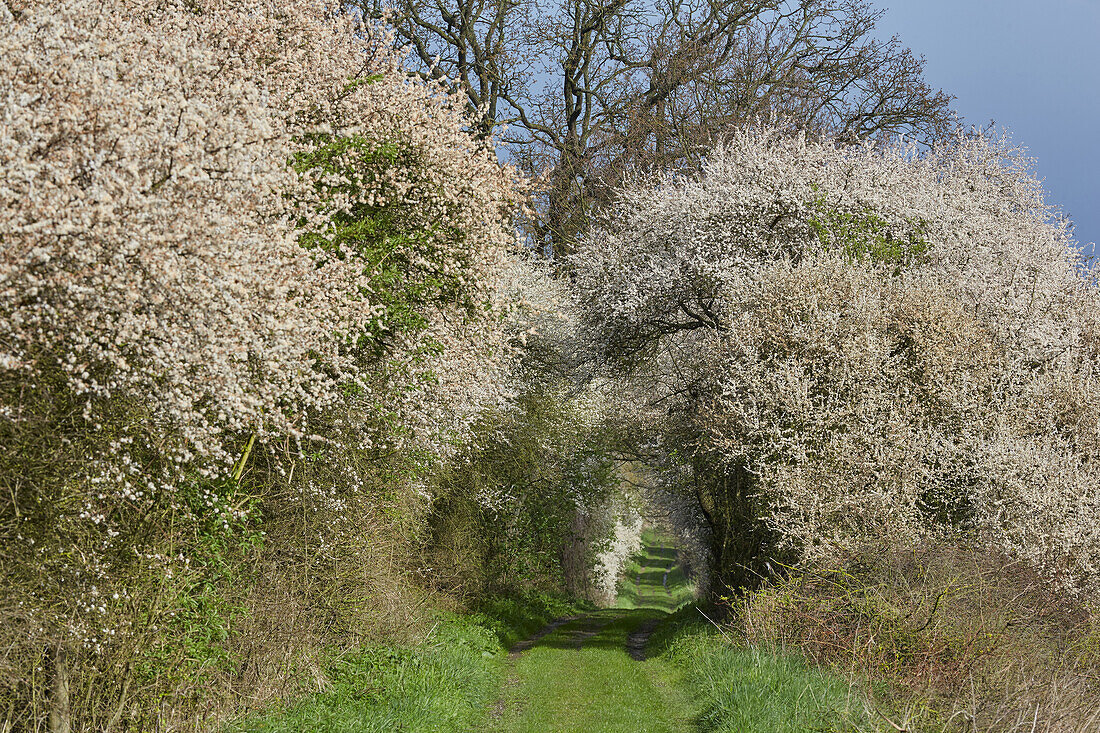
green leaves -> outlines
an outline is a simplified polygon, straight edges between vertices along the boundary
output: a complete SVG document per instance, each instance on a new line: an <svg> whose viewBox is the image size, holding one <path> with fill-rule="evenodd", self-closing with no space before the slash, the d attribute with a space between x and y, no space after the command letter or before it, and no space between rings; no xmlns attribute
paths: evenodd
<svg viewBox="0 0 1100 733"><path fill-rule="evenodd" d="M814 200L815 213L808 222L824 249L841 249L849 257L857 261L869 261L901 266L920 259L930 247L924 237L927 223L921 220L908 220L906 230L899 235L897 228L867 205L859 211L841 211L828 205L822 195Z"/></svg>
<svg viewBox="0 0 1100 733"><path fill-rule="evenodd" d="M369 283L363 295L385 308L382 317L363 324L355 346L382 351L387 338L395 334L419 332L429 326L429 309L455 303L467 305L461 256L455 257L465 236L459 228L448 223L447 209L432 205L432 186L420 148L396 139L377 139L358 134L343 135L315 131L299 139L305 149L292 157L291 168L311 182L315 198L306 203L313 211L302 211L298 220L299 242L305 249L318 250L341 260L351 258L361 264Z"/></svg>

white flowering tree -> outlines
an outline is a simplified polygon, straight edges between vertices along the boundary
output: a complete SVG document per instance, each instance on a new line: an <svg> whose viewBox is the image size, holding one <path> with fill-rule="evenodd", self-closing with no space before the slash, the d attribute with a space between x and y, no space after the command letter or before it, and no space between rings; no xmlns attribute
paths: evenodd
<svg viewBox="0 0 1100 733"><path fill-rule="evenodd" d="M602 357L629 380L637 434L658 436L657 446L642 446L655 459L687 469L676 482L695 494L712 532L716 578L728 584L750 583L772 558L823 561L868 541L912 542L931 532L968 530L1043 569L1069 589L1094 588L1100 552L1097 473L1091 462L1100 428L1100 394L1095 383L1097 294L1055 209L1047 203L1027 161L1001 141L969 136L922 154L910 147L848 147L791 139L765 129L735 133L694 176L640 181L622 192L618 209L574 257L582 302L589 303L588 324Z"/></svg>
<svg viewBox="0 0 1100 733"><path fill-rule="evenodd" d="M606 602L613 599L614 579L608 594L606 572L597 568L601 553L612 542L616 517L627 513L618 500L619 479L611 453L611 436L606 428L607 380L591 380L578 361L578 305L566 282L552 275L551 265L532 252L502 271L501 285L507 301L514 303L505 322L522 352L508 378L516 394L499 409L485 412L474 426L474 439L440 475L431 519L432 537L426 548L430 579L436 587L475 599L489 592L512 588L568 592L579 597ZM625 553L621 552L601 564L616 576Z"/></svg>
<svg viewBox="0 0 1100 733"><path fill-rule="evenodd" d="M364 26L318 2L60 0L0 5L0 388L0 567L2 571L0 699L28 727L43 714L40 667L73 670L74 699L86 702L71 714L96 729L166 693L154 662L199 627L204 650L227 633L226 613L199 590L234 578L225 559L263 544L265 553L279 553L283 518L308 525L297 534L323 546L297 555L320 556L329 569L377 510L367 491L380 462L399 448L420 465L454 453L480 412L506 400L510 334L497 278L511 258L516 181L485 144L468 134L464 108L434 84L410 80L383 29ZM262 517L267 539L253 530Z"/></svg>

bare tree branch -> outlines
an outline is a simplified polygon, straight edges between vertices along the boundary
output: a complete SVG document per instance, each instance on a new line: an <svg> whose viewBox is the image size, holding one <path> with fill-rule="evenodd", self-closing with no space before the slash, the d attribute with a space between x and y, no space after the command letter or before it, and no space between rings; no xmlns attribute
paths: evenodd
<svg viewBox="0 0 1100 733"><path fill-rule="evenodd" d="M515 161L529 172L549 175L534 235L564 254L593 215L610 202L613 190L631 171L690 167L729 130L761 120L814 136L849 142L908 134L927 143L946 134L954 125L949 96L928 86L923 77L923 62L894 38L883 42L872 34L881 13L863 0L391 0L353 0L366 17L381 18L388 10L400 41L410 47L424 74L454 79L486 135L503 122L514 126L505 136Z"/></svg>

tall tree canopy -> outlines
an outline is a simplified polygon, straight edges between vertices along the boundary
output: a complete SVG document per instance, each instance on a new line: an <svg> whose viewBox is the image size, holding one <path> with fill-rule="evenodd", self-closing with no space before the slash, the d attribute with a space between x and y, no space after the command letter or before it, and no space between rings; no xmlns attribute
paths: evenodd
<svg viewBox="0 0 1100 733"><path fill-rule="evenodd" d="M953 125L948 96L924 82L923 61L894 39L882 42L872 33L882 13L862 0L612 0L349 0L349 5L370 17L391 19L399 42L409 46L423 76L451 79L477 115L483 134L499 126L518 161L530 172L549 174L536 231L561 254L572 249L576 234L609 199L609 192L631 170L693 167L707 149L733 128L757 119L774 120L783 126L848 142L907 134L926 142L941 138Z"/></svg>

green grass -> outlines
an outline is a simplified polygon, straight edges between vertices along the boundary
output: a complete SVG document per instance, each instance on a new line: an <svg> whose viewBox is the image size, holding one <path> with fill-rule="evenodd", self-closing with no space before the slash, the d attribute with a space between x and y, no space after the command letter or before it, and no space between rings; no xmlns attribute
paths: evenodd
<svg viewBox="0 0 1100 733"><path fill-rule="evenodd" d="M442 614L423 643L405 647L370 647L335 656L325 670L330 683L329 689L229 727L229 731L264 733L316 732L320 733L414 731L443 731L466 732L483 728L498 693L506 664L507 650L516 640L525 638L557 616L578 612L578 606L540 594L521 597L497 598L485 604L479 612L467 615Z"/></svg>
<svg viewBox="0 0 1100 733"><path fill-rule="evenodd" d="M604 609L559 628L517 659L506 687L503 705L489 729L508 733L605 732L671 733L691 730L696 711L682 683L682 673L672 664L660 660L634 661L626 651L627 636L642 624L660 615L658 611L642 610Z"/></svg>
<svg viewBox="0 0 1100 733"><path fill-rule="evenodd" d="M651 637L651 648L658 657L684 670L687 682L701 710L696 720L697 729L706 733L774 733L802 731L872 731L881 728L864 696L839 677L827 671L812 668L802 659L791 656L778 656L748 648L726 637L705 620L696 607L688 606L664 623Z"/></svg>
<svg viewBox="0 0 1100 733"><path fill-rule="evenodd" d="M517 642L529 638L553 620L575 615L583 611L591 611L595 606L545 594L530 594L521 596L500 596L487 599L478 608L478 612L469 617L472 621L493 631L504 649L511 649Z"/></svg>
<svg viewBox="0 0 1100 733"><path fill-rule="evenodd" d="M491 731L501 733L629 732L634 733L783 733L787 731L870 731L879 729L862 697L837 676L813 668L798 658L771 655L745 647L717 631L690 602L691 587L676 563L676 553L664 538L647 532L644 548L635 559L616 608L594 610L545 596L494 598L469 615L443 614L425 641L410 647L371 647L334 657L326 669L331 688L260 717L237 723L231 731L260 733L382 731ZM577 617L552 630L517 657L506 652L518 641L529 638L555 618ZM654 628L643 662L628 654L628 637L642 628Z"/></svg>
<svg viewBox="0 0 1100 733"><path fill-rule="evenodd" d="M683 569L678 561L676 549L668 539L648 529L642 536L643 549L629 560L625 569L625 577L619 582L616 606L620 608L649 608L671 613L694 599L694 589L684 574Z"/></svg>
<svg viewBox="0 0 1100 733"><path fill-rule="evenodd" d="M666 539L651 531L643 535L643 549L629 563L626 577L620 585L618 607L591 612L554 630L514 661L501 703L490 721L490 729L504 733L607 732L669 733L694 730L692 722L698 713L683 682L684 673L672 662L655 659L636 661L628 651L628 637L643 627L652 625L689 600L693 591L678 564L676 551Z"/></svg>
<svg viewBox="0 0 1100 733"><path fill-rule="evenodd" d="M236 726L237 731L268 731L385 732L401 730L434 730L465 731L479 727L484 717L484 710L496 691L501 649L493 633L481 627L449 621L437 628L433 641L412 649L378 648L361 650L334 660L327 670L332 683L331 691L315 695L285 710Z"/></svg>
<svg viewBox="0 0 1100 733"><path fill-rule="evenodd" d="M711 733L776 733L788 731L865 731L879 728L863 697L835 674L812 668L804 660L791 656L777 656L749 648L722 634L693 604L693 591L676 559L675 549L669 539L651 530L643 534L643 550L632 559L626 578L622 581L617 605L621 608L647 608L671 613L663 618L650 640L648 665L666 665L675 669L694 702L693 729Z"/></svg>

